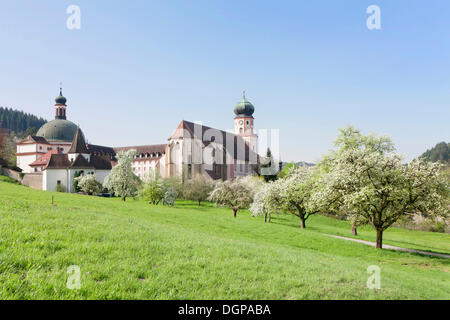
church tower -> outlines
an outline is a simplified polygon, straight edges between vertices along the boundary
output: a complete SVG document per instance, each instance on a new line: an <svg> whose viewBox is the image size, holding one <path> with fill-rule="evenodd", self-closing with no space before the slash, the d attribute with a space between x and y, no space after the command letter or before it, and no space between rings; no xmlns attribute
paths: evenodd
<svg viewBox="0 0 450 320"><path fill-rule="evenodd" d="M66 104L67 100L62 94L62 88L60 88L60 92L59 96L55 98L55 103L56 101L55 108L55 119L59 119L66 120L66 110L67 106Z"/></svg>
<svg viewBox="0 0 450 320"><path fill-rule="evenodd" d="M254 106L246 99L244 90L242 101L238 102L234 109L235 116L234 121L235 134L241 136L245 141L251 150L257 153L257 141L258 137L254 131L254 121L253 114L255 110Z"/></svg>

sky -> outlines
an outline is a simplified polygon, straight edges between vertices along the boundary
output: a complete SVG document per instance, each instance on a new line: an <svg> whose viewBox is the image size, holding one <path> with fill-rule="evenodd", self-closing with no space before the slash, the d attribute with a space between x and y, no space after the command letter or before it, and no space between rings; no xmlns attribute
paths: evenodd
<svg viewBox="0 0 450 320"><path fill-rule="evenodd" d="M233 128L234 106L241 99L244 88L247 98L255 107L255 125L256 129L279 130L282 161L317 161L332 148L339 129L352 124L364 133L374 132L389 135L406 161L416 157L439 142L450 140L450 1L372 0L321 1L210 0L132 1L70 0L10 1L0 0L0 106L10 107L41 116L49 120L54 119L54 98L58 95L59 82L63 82L63 92L67 99L67 118L80 125L90 143L111 146L120 146L165 143L181 120L200 121L208 126L225 130ZM81 29L71 30L65 25L69 15L65 12L70 5L78 5L81 11ZM370 15L365 11L372 4L380 7L381 30L368 30L366 22Z"/></svg>

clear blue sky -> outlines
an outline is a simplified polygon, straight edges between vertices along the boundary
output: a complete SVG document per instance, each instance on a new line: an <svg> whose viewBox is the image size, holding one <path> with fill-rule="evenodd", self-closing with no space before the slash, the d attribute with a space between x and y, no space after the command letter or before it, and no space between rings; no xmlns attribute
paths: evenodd
<svg viewBox="0 0 450 320"><path fill-rule="evenodd" d="M366 133L372 131L389 134L400 152L410 159L443 140L450 141L450 3L446 1L380 1L376 0L316 1L205 1L104 1L80 0L28 1L1 1L0 10L0 105L21 109L50 119L54 117L53 100L58 92L58 82L63 81L64 93L68 100L68 118L81 126L90 143L115 146L164 143L182 119L197 121L221 129L233 128L233 109L245 87L248 99L255 105L255 123L258 128L280 129L282 159L315 161L331 148L339 128L351 123ZM382 30L369 31L366 27L366 8L372 4L380 5ZM81 7L81 30L68 30L66 9L71 3Z"/></svg>

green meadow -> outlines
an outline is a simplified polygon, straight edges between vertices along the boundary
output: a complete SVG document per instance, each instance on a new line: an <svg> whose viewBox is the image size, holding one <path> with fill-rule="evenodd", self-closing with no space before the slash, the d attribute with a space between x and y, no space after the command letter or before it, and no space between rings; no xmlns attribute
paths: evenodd
<svg viewBox="0 0 450 320"><path fill-rule="evenodd" d="M204 203L199 207L193 202L178 201L174 207L152 206L141 200L128 199L125 203L116 198L105 198L39 191L15 184L0 176L0 299L450 299L450 259L425 256L418 254L377 249L363 244L331 238L327 234L351 237L349 223L318 215L307 220L307 229L300 230L298 218L284 215L274 216L270 224L264 223L263 218L252 217L248 211L239 212L235 220L230 210ZM403 247L450 254L450 235L393 228L384 233L384 243ZM381 286L379 290L366 288L367 268L375 264L381 268ZM79 266L81 271L81 289L67 289L68 267L73 265ZM363 227L355 238L374 241L376 233L369 227ZM50 203L54 195L54 206Z"/></svg>

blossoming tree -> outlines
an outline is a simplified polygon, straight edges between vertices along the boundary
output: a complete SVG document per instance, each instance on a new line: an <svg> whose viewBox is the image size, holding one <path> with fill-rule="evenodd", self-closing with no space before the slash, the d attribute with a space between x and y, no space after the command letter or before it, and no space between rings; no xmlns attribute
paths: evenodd
<svg viewBox="0 0 450 320"><path fill-rule="evenodd" d="M306 220L312 215L319 212L320 208L314 200L312 196L316 187L316 170L305 167L294 167L289 171L285 177L265 184L255 196L255 200L250 209L254 215L264 215L266 220L272 213L279 212L289 213L298 217L302 228L306 228Z"/></svg>
<svg viewBox="0 0 450 320"><path fill-rule="evenodd" d="M449 190L447 182L441 174L439 164L427 163L420 160L415 160L406 165L402 163L402 156L393 153L390 140L385 137L379 139L372 135L365 137L366 142L358 147L344 148L334 154L329 164L330 169L320 181L326 185L319 190L315 197L325 199L339 199L338 203L341 209L345 208L348 212L351 221L370 224L376 230L376 248L382 248L383 232L394 223L403 215L414 212L418 212L436 216L444 216L448 214L447 200ZM380 148L384 148L381 153Z"/></svg>
<svg viewBox="0 0 450 320"><path fill-rule="evenodd" d="M277 188L279 189L279 198L276 198L279 208L285 212L289 213L298 217L302 228L306 228L306 220L312 215L320 212L320 208L314 200L312 196L316 190L317 172L314 168L302 167L298 167L291 170L285 178L278 180L274 183L278 184Z"/></svg>
<svg viewBox="0 0 450 320"><path fill-rule="evenodd" d="M271 222L271 215L280 211L281 204L280 189L279 190L280 183L273 182L269 182L262 185L259 189L254 196L254 200L250 207L250 211L252 212L252 216L264 216L264 222Z"/></svg>
<svg viewBox="0 0 450 320"><path fill-rule="evenodd" d="M140 181L140 179L133 173L132 166L132 160L136 153L136 151L132 149L125 152L121 151L117 153L118 163L111 171L109 175L105 179L103 186L112 192L121 197L122 201L125 201L127 197L131 197L136 195Z"/></svg>
<svg viewBox="0 0 450 320"><path fill-rule="evenodd" d="M378 136L372 133L365 136L356 128L352 126L348 126L343 129L339 129L339 134L336 140L334 141L335 149L330 151L330 153L323 157L317 168L319 172L319 180L317 184L318 187L313 196L314 200L318 206L320 206L323 212L346 216L352 225L352 234L357 236L357 227L367 223L365 220L357 215L351 214L351 208L345 206L343 202L343 189L332 189L327 173L334 169L336 163L344 153L350 150L359 150L363 149L374 153L385 154L394 151L394 146L389 137L384 135Z"/></svg>
<svg viewBox="0 0 450 320"><path fill-rule="evenodd" d="M242 178L237 178L237 179L218 182L208 198L211 201L219 205L229 207L233 212L235 219L239 210L248 208L253 200L252 193L247 184L243 180Z"/></svg>

